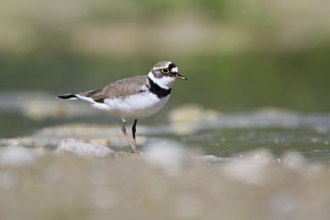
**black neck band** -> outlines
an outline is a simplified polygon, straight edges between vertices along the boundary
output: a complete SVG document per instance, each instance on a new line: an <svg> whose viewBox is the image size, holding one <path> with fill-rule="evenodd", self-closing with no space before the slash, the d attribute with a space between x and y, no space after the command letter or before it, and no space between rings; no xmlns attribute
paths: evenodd
<svg viewBox="0 0 330 220"><path fill-rule="evenodd" d="M161 87L157 84L151 79L148 76L148 78L150 85L149 91L156 95L158 98L162 98L165 97L171 93L171 89L169 88L170 89L165 89Z"/></svg>

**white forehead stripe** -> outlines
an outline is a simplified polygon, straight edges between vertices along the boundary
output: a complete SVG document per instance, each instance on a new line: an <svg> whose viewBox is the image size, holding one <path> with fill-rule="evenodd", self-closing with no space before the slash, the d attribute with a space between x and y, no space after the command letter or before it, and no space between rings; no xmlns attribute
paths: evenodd
<svg viewBox="0 0 330 220"><path fill-rule="evenodd" d="M173 67L171 70L171 72L177 73L178 72L178 68L177 67Z"/></svg>

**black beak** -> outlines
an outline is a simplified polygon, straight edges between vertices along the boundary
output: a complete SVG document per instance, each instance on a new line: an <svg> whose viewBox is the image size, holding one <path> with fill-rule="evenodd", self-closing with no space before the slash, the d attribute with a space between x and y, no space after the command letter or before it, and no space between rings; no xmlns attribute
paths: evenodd
<svg viewBox="0 0 330 220"><path fill-rule="evenodd" d="M177 72L176 79L188 80L186 77L178 73Z"/></svg>

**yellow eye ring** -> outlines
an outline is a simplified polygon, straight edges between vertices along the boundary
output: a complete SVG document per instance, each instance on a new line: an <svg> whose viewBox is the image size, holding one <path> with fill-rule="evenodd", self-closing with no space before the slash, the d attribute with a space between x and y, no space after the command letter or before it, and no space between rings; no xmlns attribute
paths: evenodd
<svg viewBox="0 0 330 220"><path fill-rule="evenodd" d="M160 70L163 72L161 73L168 74L170 72L168 68L164 68Z"/></svg>

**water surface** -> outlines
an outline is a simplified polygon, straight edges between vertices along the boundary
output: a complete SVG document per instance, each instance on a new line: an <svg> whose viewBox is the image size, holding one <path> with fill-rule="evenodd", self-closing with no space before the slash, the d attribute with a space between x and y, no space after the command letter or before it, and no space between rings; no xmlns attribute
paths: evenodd
<svg viewBox="0 0 330 220"><path fill-rule="evenodd" d="M138 125L138 136L146 138L147 142L154 142L170 140L178 141L189 148L202 149L204 153L224 157L239 157L252 150L261 148L270 150L275 158L282 158L284 153L291 151L297 151L310 160L325 163L330 163L330 152L329 148L330 138L330 115L317 113L301 113L293 111L274 109L261 109L245 112L221 112L217 110L210 110L198 105L185 105L177 107L172 105L149 119L141 120ZM120 120L93 109L84 103L74 102L64 102L56 99L51 95L43 94L38 96L40 101L34 103L23 101L30 97L26 94L17 96L16 99L3 96L0 112L1 116L0 130L2 138L15 138L19 137L46 138L43 133L37 130L49 127L77 123L87 126L101 127L100 131L87 137L93 139L111 139L110 127L102 129L102 126L115 127L120 135ZM65 137L60 136L51 142L50 147L56 147L56 142ZM54 130L54 138L58 131ZM144 143L139 147L143 148Z"/></svg>

